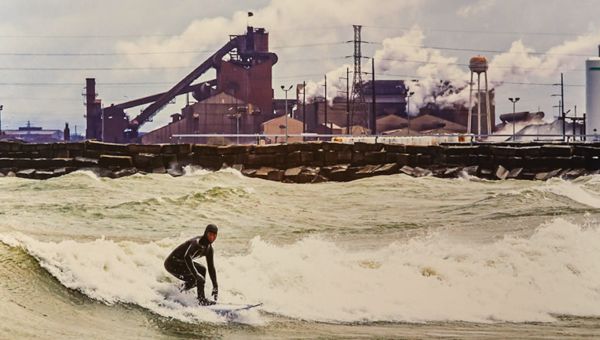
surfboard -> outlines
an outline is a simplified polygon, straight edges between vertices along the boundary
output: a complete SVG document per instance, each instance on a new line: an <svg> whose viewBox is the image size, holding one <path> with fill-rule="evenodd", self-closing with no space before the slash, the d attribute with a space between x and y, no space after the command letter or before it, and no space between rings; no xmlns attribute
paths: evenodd
<svg viewBox="0 0 600 340"><path fill-rule="evenodd" d="M204 307L220 315L228 317L234 317L240 312L252 309L257 307L262 306L262 303L252 304L229 304L217 303L217 304Z"/></svg>

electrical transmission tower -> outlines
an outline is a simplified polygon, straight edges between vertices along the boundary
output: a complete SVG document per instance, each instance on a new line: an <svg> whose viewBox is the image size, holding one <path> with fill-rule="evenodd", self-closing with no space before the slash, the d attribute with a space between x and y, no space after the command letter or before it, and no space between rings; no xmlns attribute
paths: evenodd
<svg viewBox="0 0 600 340"><path fill-rule="evenodd" d="M353 56L354 62L354 68L352 88L352 108L350 120L351 125L359 124L367 127L366 112L366 106L363 88L362 72L361 67L362 58L361 47L363 42L361 39L361 33L362 25L353 25L354 31L354 52Z"/></svg>

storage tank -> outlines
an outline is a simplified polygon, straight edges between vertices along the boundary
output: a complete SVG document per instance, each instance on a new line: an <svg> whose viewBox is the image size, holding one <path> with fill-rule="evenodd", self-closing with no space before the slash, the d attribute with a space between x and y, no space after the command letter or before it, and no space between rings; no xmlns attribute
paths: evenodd
<svg viewBox="0 0 600 340"><path fill-rule="evenodd" d="M593 58L586 60L586 134L592 135L597 134L600 136L600 57L596 58Z"/></svg>
<svg viewBox="0 0 600 340"><path fill-rule="evenodd" d="M470 59L469 66L471 72L478 73L476 74L482 73L487 71L488 67L487 59L485 57L481 56L475 56Z"/></svg>

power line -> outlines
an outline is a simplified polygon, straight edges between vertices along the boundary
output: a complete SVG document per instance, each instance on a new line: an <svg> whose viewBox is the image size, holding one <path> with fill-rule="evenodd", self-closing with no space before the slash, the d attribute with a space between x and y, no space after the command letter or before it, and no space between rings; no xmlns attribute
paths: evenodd
<svg viewBox="0 0 600 340"><path fill-rule="evenodd" d="M506 81L502 81L495 84L502 85L500 84L521 85L544 86L556 86L556 83L547 83L525 82L516 82ZM430 78L421 76L413 75L401 74L379 73L377 74L383 76L387 76L398 77L408 79L428 79ZM565 87L585 87L585 85L581 84L564 84Z"/></svg>
<svg viewBox="0 0 600 340"><path fill-rule="evenodd" d="M186 66L173 66L127 67L0 67L0 71L128 71L151 70L181 69L189 69L195 67L192 65L188 65ZM323 58L310 58L288 59L285 60L290 63L297 62L315 61L332 60L338 60L345 59L345 57L325 57Z"/></svg>
<svg viewBox="0 0 600 340"><path fill-rule="evenodd" d="M381 58L377 60L396 61L414 63L427 64L450 65L460 66L465 67L469 67L469 64L463 63L441 62L430 61L418 60L405 59L387 58ZM531 67L512 65L498 65L494 64L489 67L497 68L520 69L537 69L535 70L544 69L549 69L554 70L557 68L545 67ZM585 71L582 69L572 69L572 71Z"/></svg>
<svg viewBox="0 0 600 340"><path fill-rule="evenodd" d="M512 54L516 54L523 55L521 54L540 55L568 56L571 57L596 57L596 55L589 54L576 54L558 53L536 52L514 52L498 50L484 49L465 48L451 47L435 46L421 45L395 45L400 46L408 47L429 49L440 50L446 50L468 52L474 52L493 53ZM377 44L383 45L383 43L374 43Z"/></svg>
<svg viewBox="0 0 600 340"><path fill-rule="evenodd" d="M182 36L182 33L168 33L160 34L155 34L56 34L6 34L0 35L0 38L7 39L107 39L130 38L151 38L155 37L162 38L169 38ZM532 36L579 36L587 32L552 32L530 31L504 31L484 30L480 29L474 30L455 29L445 28L420 28L420 30L428 32L454 33L501 35ZM334 25L330 26L322 26L318 27L312 26L301 27L295 26L277 28L267 30L271 33L294 31L313 31L336 30L346 29L351 25ZM413 27L381 25L361 25L364 27L374 29L410 31L414 28Z"/></svg>
<svg viewBox="0 0 600 340"><path fill-rule="evenodd" d="M122 52L0 52L0 56L32 56L55 57L63 57L100 56L116 56L139 55L161 55L184 54L212 54L220 47L215 47L214 49L210 50L190 51L192 50L174 51L154 51ZM302 48L323 46L342 45L346 43L342 41L333 42L313 43L290 45L276 45L271 47L273 50L293 48Z"/></svg>
<svg viewBox="0 0 600 340"><path fill-rule="evenodd" d="M469 30L447 29L426 29L420 29L423 31L433 32L452 33L482 34L503 35L532 36L578 36L586 33L562 32L549 32L505 31L476 30ZM411 31L413 28L401 27L390 26L370 25L363 25L366 27L378 29L388 29L406 31Z"/></svg>
<svg viewBox="0 0 600 340"><path fill-rule="evenodd" d="M85 83L69 82L58 82L54 83L46 82L33 83L21 82L16 82L12 83L8 82L1 82L0 86L78 86L83 87ZM100 86L154 86L171 85L176 82L108 82L106 83L96 83ZM501 84L524 85L543 86L555 86L554 83L519 82L518 82L503 81L497 83ZM382 73L378 73L378 75L386 76L390 76L408 79L428 79L430 78L415 75ZM279 77L273 77L273 79L282 79L299 78L316 76L320 76L323 74L305 74L301 75L291 75ZM572 87L583 87L586 85L580 84L566 84L563 86Z"/></svg>
<svg viewBox="0 0 600 340"><path fill-rule="evenodd" d="M152 70L175 69L187 69L193 66L164 66L162 67L70 67L72 68L66 67L0 67L0 71L123 71Z"/></svg>
<svg viewBox="0 0 600 340"><path fill-rule="evenodd" d="M211 54L215 50L205 50L203 51L144 51L124 53L122 52L0 52L0 56L33 56L56 57L106 56L149 55L195 54ZM553 56L582 57L588 58L591 57L596 57L596 55L590 54L560 53L526 51L522 52L514 52L501 50L469 48L441 46L425 45L413 45L405 44L396 46L437 50L443 50L464 52L485 53L511 54L524 55ZM312 43L308 44L286 45L275 46L271 49L301 48L323 46L342 45L348 43L347 41L339 42ZM370 44L379 45L383 45L383 42L369 42Z"/></svg>
<svg viewBox="0 0 600 340"><path fill-rule="evenodd" d="M34 56L57 57L89 56L114 56L137 55L159 55L182 54L207 54L212 53L215 51L210 51L164 51L142 52L130 52L126 53L120 52L0 52L0 56Z"/></svg>
<svg viewBox="0 0 600 340"><path fill-rule="evenodd" d="M180 37L183 33L166 33L164 34L91 34L87 35L79 34L75 35L71 34L8 34L0 35L0 38L13 39L107 39L130 38L150 38L154 37L165 38ZM348 25L338 25L334 26L324 26L318 27L312 26L300 27L296 26L284 27L275 30L271 29L268 30L268 33L294 31L294 32L301 31L313 31L332 30L347 29Z"/></svg>

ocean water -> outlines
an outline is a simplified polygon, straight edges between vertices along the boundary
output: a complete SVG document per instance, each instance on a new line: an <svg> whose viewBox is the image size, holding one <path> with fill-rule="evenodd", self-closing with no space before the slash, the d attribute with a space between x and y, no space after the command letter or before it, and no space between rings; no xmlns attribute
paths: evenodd
<svg viewBox="0 0 600 340"><path fill-rule="evenodd" d="M600 337L600 176L590 176L571 181L488 181L466 176L457 179L413 178L403 175L381 176L347 183L285 184L246 177L232 169L216 172L187 168L185 176L174 178L167 175L138 175L117 179L98 178L94 173L82 171L44 181L0 177L0 339L30 338L145 339L214 337L219 338L444 338L557 338ZM196 305L193 292L179 293L179 282L163 269L164 258L180 242L202 233L207 223L216 223L221 228L214 246L221 301L229 303L263 303L262 307L225 318Z"/></svg>

